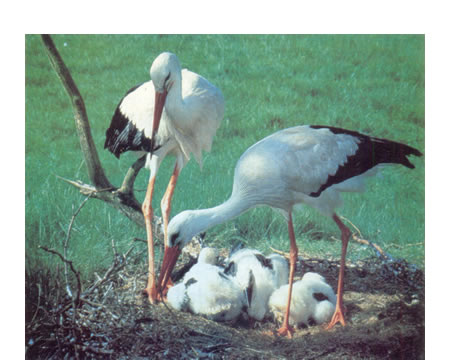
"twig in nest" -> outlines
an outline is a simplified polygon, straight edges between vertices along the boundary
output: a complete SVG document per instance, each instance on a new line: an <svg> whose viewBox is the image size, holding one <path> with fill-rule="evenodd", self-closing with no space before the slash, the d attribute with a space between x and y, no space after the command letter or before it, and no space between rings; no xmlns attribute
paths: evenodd
<svg viewBox="0 0 450 360"><path fill-rule="evenodd" d="M392 256L390 255L386 252L378 245L377 244L370 241L362 238L362 234L360 230L348 219L342 216L340 216L341 219L347 222L355 229L359 236L355 235L357 234L352 233L352 239L357 242L371 247L375 249L384 259L392 259ZM271 250L285 257L285 258L289 258L289 253L278 250L271 247L270 248ZM331 238L334 240L340 240L333 236Z"/></svg>
<svg viewBox="0 0 450 360"><path fill-rule="evenodd" d="M340 216L341 219L347 222L358 232L359 236L355 235L357 234L352 233L352 239L357 242L361 244L369 246L375 249L384 259L388 259L391 260L393 259L391 255L386 252L378 245L377 244L370 241L362 238L362 235L360 230L348 219L342 216Z"/></svg>
<svg viewBox="0 0 450 360"><path fill-rule="evenodd" d="M41 292L41 286L38 282L37 286L38 290L38 301L37 305L36 310L30 322L30 326L32 325L35 319L40 308Z"/></svg>
<svg viewBox="0 0 450 360"><path fill-rule="evenodd" d="M113 252L114 257L114 261L117 261L118 255L118 254L115 244L114 237L112 237L111 240L111 245Z"/></svg>
<svg viewBox="0 0 450 360"><path fill-rule="evenodd" d="M382 250L380 246L368 240L360 238L354 234L353 233L351 239L358 243L364 245L371 247L384 259L392 259L392 258L389 254ZM331 236L331 239L338 241L340 241L340 239L334 236Z"/></svg>
<svg viewBox="0 0 450 360"><path fill-rule="evenodd" d="M69 224L66 236L64 243L63 252L64 250L64 258L67 259L67 253L68 245L71 234L71 233L76 216L78 215L83 207L87 202L93 193L91 193L84 199L78 208L74 213ZM66 283L66 289L69 296L71 298L73 297L69 282L68 280L68 276L67 261L64 261L64 263L65 271L64 271ZM78 298L79 298L79 293L77 294ZM79 292L81 288L81 286L80 285Z"/></svg>
<svg viewBox="0 0 450 360"><path fill-rule="evenodd" d="M129 254L134 248L134 246L131 246L123 256L123 261L118 261L119 256L115 249L115 244L113 247L115 255L113 262L102 277L98 277L97 281L82 294L83 297L85 297L92 293L93 291L108 280L111 275L115 272L116 272L122 268L126 262L126 258ZM112 239L112 244L114 244L114 242Z"/></svg>
<svg viewBox="0 0 450 360"><path fill-rule="evenodd" d="M340 262L337 260L331 260L319 258L310 257L302 255L301 260L303 263L308 262L317 262L322 263L337 264ZM270 249L274 252L279 254L283 256L289 260L289 258L290 254L288 252L284 252L280 250L270 247Z"/></svg>
<svg viewBox="0 0 450 360"><path fill-rule="evenodd" d="M362 234L360 230L348 219L342 216L340 216L341 219L347 222L358 232L360 238L361 236L362 238Z"/></svg>
<svg viewBox="0 0 450 360"><path fill-rule="evenodd" d="M406 244L402 246L397 244L392 243L387 245L386 248L394 247L400 249L402 249L415 246L422 246L425 244L422 242L418 242L420 243L416 243Z"/></svg>
<svg viewBox="0 0 450 360"><path fill-rule="evenodd" d="M286 258L289 258L289 253L281 251L281 250L276 249L272 247L270 247L271 250L276 253L281 255Z"/></svg>
<svg viewBox="0 0 450 360"><path fill-rule="evenodd" d="M75 345L74 347L79 349L85 352L90 352L99 355L111 355L115 352L113 350L109 350L97 348L91 346L83 345Z"/></svg>
<svg viewBox="0 0 450 360"><path fill-rule="evenodd" d="M57 255L65 264L69 265L70 270L73 272L76 278L77 282L77 292L76 296L74 300L75 304L78 304L81 292L81 281L79 272L74 268L72 261L67 259L61 254L57 251L53 249L50 249L44 246L39 246L37 247L47 252Z"/></svg>

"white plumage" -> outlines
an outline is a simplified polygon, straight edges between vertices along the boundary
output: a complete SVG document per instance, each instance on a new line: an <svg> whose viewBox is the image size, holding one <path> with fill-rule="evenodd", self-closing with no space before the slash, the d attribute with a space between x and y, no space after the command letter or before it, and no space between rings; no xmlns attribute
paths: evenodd
<svg viewBox="0 0 450 360"><path fill-rule="evenodd" d="M133 88L126 94L117 107L107 132L105 145L118 159L124 151L135 151L141 154L147 153L146 167L151 171L148 188L143 205L143 211L146 224L149 249L149 280L146 290L152 303L157 299L159 290L156 286L155 279L154 257L151 220L153 215L152 200L155 179L161 163L168 154L176 157L175 166L165 194L161 202L161 207L165 233L166 235L171 205L171 200L178 176L192 153L201 167L202 163L202 151L209 151L215 134L224 115L224 99L221 91L203 77L186 69L182 70L177 56L171 53L164 52L155 59L150 70L151 80Z"/></svg>
<svg viewBox="0 0 450 360"><path fill-rule="evenodd" d="M182 70L178 59L175 54L166 52L159 55L154 61L150 70L151 80L132 88L119 103L107 133L105 147L118 157L124 152L129 150L136 151L151 152L153 143L153 154L156 158L152 161L147 157L147 167L153 171L157 171L160 163L165 155L172 154L184 165L192 152L200 166L202 162L202 151L210 151L214 135L219 127L224 113L224 99L220 90L203 77L186 69ZM161 94L162 100L156 99L157 94ZM154 117L161 111L160 118Z"/></svg>
<svg viewBox="0 0 450 360"><path fill-rule="evenodd" d="M316 273L306 273L301 280L294 282L293 286L290 312L289 319L289 325L294 326L302 324L307 325L312 319L315 323L320 324L330 321L334 311L336 302L336 296L331 288L322 276ZM269 300L269 307L275 318L280 321L285 313L289 289L289 285L285 285L274 291Z"/></svg>
<svg viewBox="0 0 450 360"><path fill-rule="evenodd" d="M267 313L268 309L268 300L273 291L279 287L283 283L287 283L287 262L280 256L265 257L261 252L251 249L242 249L231 255L227 262L227 268L225 272L234 277L236 281L243 290L247 289L249 305L247 311L249 317L259 321L263 320Z"/></svg>
<svg viewBox="0 0 450 360"><path fill-rule="evenodd" d="M277 289L283 285L288 284L289 268L288 263L286 259L282 256L278 254L270 254L270 255L266 257L271 261L275 275L275 289Z"/></svg>
<svg viewBox="0 0 450 360"><path fill-rule="evenodd" d="M298 255L292 218L293 207L300 204L307 204L317 209L323 214L332 218L341 231L342 246L336 306L336 310L329 325L330 328L339 322L345 326L343 303L343 289L346 249L351 232L336 215L335 210L340 203L340 191L363 191L364 178L375 173L380 165L392 163L400 164L412 169L414 165L407 159L409 155L421 156L420 152L410 146L388 140L368 136L349 130L325 126L304 126L294 127L279 131L259 141L244 152L235 168L232 195L223 204L207 209L183 211L172 219L168 227L168 247L165 252L161 273L162 284L166 281L174 266L181 248L195 236L211 227L229 220L258 205L267 205L281 211L287 220L290 243L290 268L289 283L292 290L294 267ZM294 329L288 324L289 312L287 305L285 321L279 330L279 334L291 336Z"/></svg>
<svg viewBox="0 0 450 360"><path fill-rule="evenodd" d="M175 309L181 311L187 311L204 316L212 320L219 321L228 321L236 319L241 313L247 305L246 293L234 280L233 278L223 273L223 269L215 265L217 254L214 249L208 248L203 248L199 256L198 261L185 275L182 282L172 287L168 290L167 297L168 303Z"/></svg>

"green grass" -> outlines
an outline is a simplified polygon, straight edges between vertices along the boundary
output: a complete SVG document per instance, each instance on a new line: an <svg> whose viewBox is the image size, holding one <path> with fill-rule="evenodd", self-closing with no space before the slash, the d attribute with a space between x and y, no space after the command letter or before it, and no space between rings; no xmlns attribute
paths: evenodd
<svg viewBox="0 0 450 360"><path fill-rule="evenodd" d="M148 79L151 62L161 52L167 50L177 53L183 66L201 74L221 88L226 100L225 118L216 136L211 153L205 154L203 172L194 161L189 162L181 174L174 198L172 214L188 209L214 206L224 201L231 193L234 166L241 153L255 142L279 129L300 124L320 124L338 126L407 143L423 151L425 138L424 123L424 36L339 35L333 36L186 35L92 36L58 35L53 38L85 101L94 139L107 175L113 184L119 185L128 167L134 160L133 155L124 155L119 162L108 152L103 150L104 134L116 106L125 92L131 87ZM50 65L39 36L31 35L26 37L26 263L29 273L54 268L60 260L36 248L40 245L61 249L71 217L84 198L75 189L58 179L55 175L89 182L80 152L70 102ZM424 158L414 158L415 170L398 167L387 168L378 179L369 180L366 193L344 195L344 206L337 211L360 229L364 238L374 241L393 255L424 266ZM90 199L76 219L70 242L69 256L86 277L107 266L112 258L111 239L115 240L120 252L126 249L134 237L145 238L145 231L100 201ZM271 246L287 251L289 247L286 225L280 215L268 208L257 208L228 223L217 226L208 232L207 241L216 246L227 246L238 240L267 252ZM307 208L294 216L299 248L317 256L339 257L340 243L330 238L340 236L334 222ZM157 178L154 207L159 214L159 204L173 166L173 159L166 159ZM351 245L348 257L355 259L370 256L372 252L357 245ZM138 198L143 199L149 172L142 171L137 180Z"/></svg>

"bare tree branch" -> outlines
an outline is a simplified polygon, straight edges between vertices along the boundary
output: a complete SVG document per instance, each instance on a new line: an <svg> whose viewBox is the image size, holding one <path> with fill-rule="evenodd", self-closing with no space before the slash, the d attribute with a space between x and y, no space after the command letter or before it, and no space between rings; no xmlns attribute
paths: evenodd
<svg viewBox="0 0 450 360"><path fill-rule="evenodd" d="M133 194L133 190L134 182L139 172L144 166L146 161L146 157L144 156L140 158L129 168L129 169L127 173L119 190L117 190L123 194L128 194L132 195Z"/></svg>
<svg viewBox="0 0 450 360"><path fill-rule="evenodd" d="M42 35L42 40L53 68L66 91L71 101L74 113L75 123L80 141L81 148L88 171L89 178L93 185L83 183L79 181L64 179L63 180L78 188L82 194L101 200L109 204L124 214L134 222L143 227L145 226L144 218L142 214L140 202L135 198L133 190L134 182L140 170L145 164L145 157L140 158L131 166L122 183L121 187L117 190L109 181L101 165L95 145L92 136L85 106L83 99L69 71L57 50L53 41L49 35Z"/></svg>
<svg viewBox="0 0 450 360"><path fill-rule="evenodd" d="M51 63L54 69L62 83L72 103L77 131L79 136L81 147L86 163L89 176L95 187L102 189L112 187L105 174L101 165L95 145L92 136L84 102L82 97L68 69L64 63L56 48L50 35L42 35L42 39Z"/></svg>
<svg viewBox="0 0 450 360"><path fill-rule="evenodd" d="M372 247L383 259L393 260L393 257L382 249L379 245L368 240L362 238L362 234L360 230L348 219L342 216L339 217L351 224L354 229L358 232L359 236L353 233L352 236L353 240L354 240L359 243L362 244Z"/></svg>
<svg viewBox="0 0 450 360"><path fill-rule="evenodd" d="M57 176L62 180L78 188L81 194L88 196L89 195L93 198L99 199L106 202L120 211L131 220L140 226L145 227L145 221L141 209L141 205L135 198L133 194L125 194L119 191L115 191L112 189L104 189L103 191L99 191L93 186L77 180L76 181L67 179Z"/></svg>

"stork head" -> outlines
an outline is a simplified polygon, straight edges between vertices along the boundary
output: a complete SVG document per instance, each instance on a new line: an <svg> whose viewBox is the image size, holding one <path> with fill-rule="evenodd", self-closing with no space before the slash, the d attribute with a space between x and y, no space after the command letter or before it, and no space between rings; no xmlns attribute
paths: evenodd
<svg viewBox="0 0 450 360"><path fill-rule="evenodd" d="M181 71L181 66L179 61L176 55L172 53L168 52L163 52L155 58L150 69L150 75L156 92L168 92L173 83L174 80Z"/></svg>
<svg viewBox="0 0 450 360"><path fill-rule="evenodd" d="M167 232L168 241L168 245L165 249L164 256L161 268L159 280L158 284L161 290L165 288L172 271L175 266L177 259L181 252L181 250L187 243L191 241L193 237L203 231L204 229L198 227L200 222L194 220L198 217L196 217L196 212L191 210L187 210L176 215L169 223Z"/></svg>
<svg viewBox="0 0 450 360"><path fill-rule="evenodd" d="M153 139L158 130L164 105L165 105L166 97L175 80L181 77L181 68L177 55L167 52L162 53L154 60L150 69L150 74L155 90L154 113L153 119L152 138Z"/></svg>

